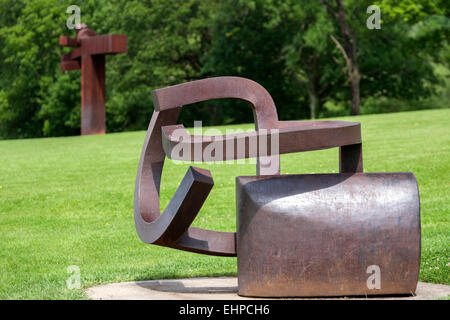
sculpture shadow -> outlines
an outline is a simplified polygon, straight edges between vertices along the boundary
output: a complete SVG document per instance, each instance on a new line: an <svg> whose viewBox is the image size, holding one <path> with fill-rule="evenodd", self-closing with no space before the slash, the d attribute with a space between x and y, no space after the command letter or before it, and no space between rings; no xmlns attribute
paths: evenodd
<svg viewBox="0 0 450 320"><path fill-rule="evenodd" d="M237 286L216 285L194 286L185 285L181 280L156 280L152 281L142 281L136 282L137 285L143 288L162 292L185 293L213 294L235 293L237 294L238 290Z"/></svg>

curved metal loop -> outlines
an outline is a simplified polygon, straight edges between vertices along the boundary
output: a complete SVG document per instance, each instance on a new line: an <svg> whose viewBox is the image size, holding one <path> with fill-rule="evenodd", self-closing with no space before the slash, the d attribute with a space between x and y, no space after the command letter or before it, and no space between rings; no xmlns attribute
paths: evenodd
<svg viewBox="0 0 450 320"><path fill-rule="evenodd" d="M159 89L153 91L152 96L156 111L162 111L179 107L181 106L214 99L229 98L235 98L244 100L250 103L254 110L256 129L261 128L271 128L276 127L278 120L277 112L274 101L266 89L256 82L245 78L227 76L225 77L217 77L204 79Z"/></svg>
<svg viewBox="0 0 450 320"><path fill-rule="evenodd" d="M213 185L213 181L208 170L190 167L173 197L161 216L160 214L159 201L160 184L165 156L161 141L161 128L163 124L176 123L180 108L160 112L155 111L152 117L142 152L136 181L134 203L134 216L137 233L143 242L150 243L195 252L226 256L235 256L235 234L228 232L220 232L189 227L206 199Z"/></svg>
<svg viewBox="0 0 450 320"><path fill-rule="evenodd" d="M196 81L157 90L152 92L155 108L146 136L139 165L135 188L134 211L136 229L142 241L184 250L214 255L231 256L236 256L235 232L221 232L189 227L206 199L213 184L209 171L201 169L190 167L171 201L161 216L160 214L159 199L160 184L164 161L166 155L162 145L162 126L175 125L182 105L213 99L224 98L239 98L250 102L254 109L256 128L269 128L275 126L278 120L275 105L269 93L257 83L247 79L235 77L220 77Z"/></svg>
<svg viewBox="0 0 450 320"><path fill-rule="evenodd" d="M275 105L269 93L260 85L252 80L236 77L218 77L191 82L152 91L155 108L148 129L140 159L136 181L134 203L134 214L136 230L142 241L187 251L223 256L236 256L235 232L221 232L190 227L213 186L213 181L209 170L190 167L169 204L161 215L159 204L160 183L167 147L171 142L175 143L178 141L171 140L168 133L176 124L182 105L222 98L236 98L248 101L253 107L257 137L260 129L278 129L285 135L282 139L279 152L273 152L266 156L257 157L257 175L279 174L279 153L314 150L361 143L360 128L359 123L345 122L298 122L278 121ZM294 138L288 134L298 134ZM221 138L227 140L227 135Z"/></svg>
<svg viewBox="0 0 450 320"><path fill-rule="evenodd" d="M292 122L292 124L286 125L290 121L278 122L279 126L267 131L260 130L233 134L210 136L190 135L183 125L172 125L162 127L163 148L168 158L174 160L208 162L213 161L223 161L258 157L259 146L266 145L265 154L272 156L289 153L319 150L361 143L360 124L356 122L336 121L314 121ZM279 143L272 148L272 139L277 139ZM242 147L240 152L235 152L236 146ZM214 150L214 156L209 154Z"/></svg>

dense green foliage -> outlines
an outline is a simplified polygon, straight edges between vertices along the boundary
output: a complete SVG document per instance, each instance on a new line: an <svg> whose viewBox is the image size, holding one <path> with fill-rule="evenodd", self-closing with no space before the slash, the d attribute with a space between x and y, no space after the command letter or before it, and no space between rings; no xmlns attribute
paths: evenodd
<svg viewBox="0 0 450 320"><path fill-rule="evenodd" d="M62 73L59 68L59 55L70 49L58 47L58 35L74 36L74 32L66 29L67 7L75 3L81 7L81 21L99 33L122 33L128 35L128 53L107 57L107 128L109 132L143 129L147 126L152 111L151 90L169 85L211 76L232 75L250 78L262 84L273 95L281 119L293 119L350 114L351 97L344 58L329 36L342 42L338 23L322 1L294 0L235 0L213 1L191 0L129 0L85 0L81 1L55 0L0 0L0 138L53 136L78 134L80 125L80 71ZM381 0L375 3L381 7L381 29L368 30L366 8L373 2L365 0L345 0L348 24L357 37L357 51L361 77L361 113L388 112L423 108L448 107L450 50L448 42L449 20L449 3L443 0L421 1ZM189 125L200 118L208 124L226 124L252 121L252 111L241 102L225 100L199 104L183 110L180 120Z"/></svg>
<svg viewBox="0 0 450 320"><path fill-rule="evenodd" d="M80 268L82 289L95 285L113 282L184 277L236 275L236 259L195 254L142 243L136 233L133 218L133 195L137 164L145 135L145 130L96 136L90 136L0 141L0 235L0 299L53 299L84 298L83 290L67 290L65 281L72 274L67 272L67 266L75 265ZM420 281L450 284L450 206L447 187L450 183L450 144L449 109L372 115L361 115L354 120L361 122L364 145L364 164L366 172L414 172L420 188L422 237L422 257ZM193 226L223 231L235 231L235 175L255 175L255 164L204 164L199 166L211 171L215 185L195 221ZM329 173L338 171L338 148L281 156L281 173ZM189 164L178 165L167 159L162 178L161 203L162 209L168 204L186 171ZM244 130L251 128L251 124L239 125ZM338 120L352 120L348 117Z"/></svg>

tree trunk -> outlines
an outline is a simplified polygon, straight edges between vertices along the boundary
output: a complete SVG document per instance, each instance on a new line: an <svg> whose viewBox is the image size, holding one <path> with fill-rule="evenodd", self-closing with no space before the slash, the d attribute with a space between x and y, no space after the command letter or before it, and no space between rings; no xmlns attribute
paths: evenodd
<svg viewBox="0 0 450 320"><path fill-rule="evenodd" d="M351 80L351 86L352 104L351 115L359 115L360 113L360 77L358 68L353 69L353 74Z"/></svg>
<svg viewBox="0 0 450 320"><path fill-rule="evenodd" d="M331 38L343 55L347 66L347 75L349 79L352 98L352 104L351 115L360 115L360 81L361 77L359 67L357 53L357 38L355 33L351 30L347 20L346 19L346 14L342 0L335 0L337 8L335 9L325 0L321 0L324 4L335 17L339 25L343 42L343 46L334 36L330 35Z"/></svg>
<svg viewBox="0 0 450 320"><path fill-rule="evenodd" d="M217 107L213 106L212 104L208 104L207 108L209 112L210 116L210 125L217 125Z"/></svg>
<svg viewBox="0 0 450 320"><path fill-rule="evenodd" d="M308 86L307 89L309 96L310 104L309 102L310 114L311 119L315 119L315 116L319 100L319 99L315 90L313 86Z"/></svg>

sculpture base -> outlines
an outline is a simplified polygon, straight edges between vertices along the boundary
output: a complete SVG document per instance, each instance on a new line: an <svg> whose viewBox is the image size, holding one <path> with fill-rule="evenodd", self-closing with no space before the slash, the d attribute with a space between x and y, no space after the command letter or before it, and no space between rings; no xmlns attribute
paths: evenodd
<svg viewBox="0 0 450 320"><path fill-rule="evenodd" d="M236 177L237 230L236 241L238 269L239 294L244 296L275 297L356 296L402 294L414 293L419 275L420 257L420 216L418 187L413 173L348 173L342 174L313 174Z"/></svg>
<svg viewBox="0 0 450 320"><path fill-rule="evenodd" d="M205 277L203 278L175 279L128 282L107 284L89 288L86 292L88 298L96 300L176 300L180 299L189 300L235 300L254 299L247 297L242 297L237 294L237 277ZM307 299L303 298L300 300L315 300L322 299L343 300L354 299L359 300L363 299L372 300L413 300L436 299L446 297L450 295L450 286L437 284L432 284L419 282L414 296L410 295L404 296L390 296L356 297L322 298L311 298Z"/></svg>

